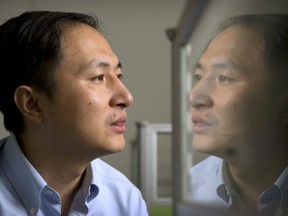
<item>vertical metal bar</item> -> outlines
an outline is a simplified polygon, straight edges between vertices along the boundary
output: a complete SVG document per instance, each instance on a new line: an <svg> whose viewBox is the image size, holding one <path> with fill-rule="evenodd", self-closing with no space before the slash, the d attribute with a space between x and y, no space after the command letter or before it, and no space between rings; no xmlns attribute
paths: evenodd
<svg viewBox="0 0 288 216"><path fill-rule="evenodd" d="M186 86L185 77L186 79L186 72L183 67L181 60L183 58L183 54L182 50L188 42L206 5L208 2L208 0L189 0L187 4L177 27L177 28L168 29L166 32L168 37L172 43L172 128L173 134L172 138L173 152L172 159L173 165L172 169L173 177L173 191L172 189L173 197L173 216L180 216L178 209L178 205L183 201L183 195L182 186L183 182L182 163L182 147L187 144L185 135L186 131L186 119L185 112L187 105L185 88Z"/></svg>

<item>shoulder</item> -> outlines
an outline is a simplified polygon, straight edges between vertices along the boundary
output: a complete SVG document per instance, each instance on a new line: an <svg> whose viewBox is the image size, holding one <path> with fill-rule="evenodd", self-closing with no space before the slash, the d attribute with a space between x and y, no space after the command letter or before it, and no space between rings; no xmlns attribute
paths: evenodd
<svg viewBox="0 0 288 216"><path fill-rule="evenodd" d="M97 159L93 161L92 161L91 165L92 169L93 181L99 188L99 189L103 191L105 190L106 194L116 195L123 196L137 196L141 198L142 198L142 196L140 190L122 173L113 167L102 160L101 159Z"/></svg>
<svg viewBox="0 0 288 216"><path fill-rule="evenodd" d="M93 161L91 163L93 175L96 175L107 180L118 182L127 183L125 184L133 185L129 179L121 172L113 167L107 163L100 159L97 159Z"/></svg>
<svg viewBox="0 0 288 216"><path fill-rule="evenodd" d="M217 188L224 183L222 174L222 170L223 160L217 157L209 156L209 157L192 167L189 172L191 197L193 201L207 203L215 205L215 204L219 204L223 205L223 201L217 194Z"/></svg>
<svg viewBox="0 0 288 216"><path fill-rule="evenodd" d="M223 160L217 157L213 156L209 156L209 157L200 162L192 167L190 171L190 173L193 177L197 178L198 177L206 177L209 175L211 175L216 172L217 174L222 168Z"/></svg>
<svg viewBox="0 0 288 216"><path fill-rule="evenodd" d="M102 206L98 211L105 211L109 208L114 209L114 213L112 215L131 215L148 216L146 204L139 189L123 174L119 171L100 159L95 159L97 160L92 161L91 164L93 179L93 183L96 184L99 189L99 192L97 201L97 205ZM107 204L107 199L109 201Z"/></svg>

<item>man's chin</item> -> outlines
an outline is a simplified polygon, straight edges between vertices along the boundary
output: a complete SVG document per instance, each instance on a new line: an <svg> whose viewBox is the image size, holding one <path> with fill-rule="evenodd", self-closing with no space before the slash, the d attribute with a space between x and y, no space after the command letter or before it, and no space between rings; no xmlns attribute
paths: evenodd
<svg viewBox="0 0 288 216"><path fill-rule="evenodd" d="M206 140L202 138L200 139L198 139L195 137L192 142L192 146L194 150L198 152L203 153L209 154L215 151L216 150L215 147L211 141Z"/></svg>

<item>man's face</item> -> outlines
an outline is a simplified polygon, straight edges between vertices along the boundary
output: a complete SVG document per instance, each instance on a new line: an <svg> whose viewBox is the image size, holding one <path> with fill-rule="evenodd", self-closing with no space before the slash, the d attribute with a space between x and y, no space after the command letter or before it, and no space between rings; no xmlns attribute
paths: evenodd
<svg viewBox="0 0 288 216"><path fill-rule="evenodd" d="M229 27L213 39L196 66L193 78L195 83L192 89L190 99L192 116L193 140L193 145L196 150L224 158L237 155L242 156L253 156L262 151L270 151L279 128L280 115L283 108L283 101L279 93L274 87L277 74L268 71L263 61L263 54L264 44L257 34L244 28L238 27Z"/></svg>
<svg viewBox="0 0 288 216"><path fill-rule="evenodd" d="M120 64L117 57L103 36L92 28L83 24L71 28L67 28L61 41L62 56L59 65L54 74L56 86L52 100L48 99L43 96L45 102L43 108L43 112L46 130L50 135L51 145L55 144L60 151L64 151L65 154L76 154L85 157L89 156L94 157L121 151L125 146L125 142L123 134L125 130L125 122L127 118L126 108L133 102L133 97L121 80L122 73Z"/></svg>

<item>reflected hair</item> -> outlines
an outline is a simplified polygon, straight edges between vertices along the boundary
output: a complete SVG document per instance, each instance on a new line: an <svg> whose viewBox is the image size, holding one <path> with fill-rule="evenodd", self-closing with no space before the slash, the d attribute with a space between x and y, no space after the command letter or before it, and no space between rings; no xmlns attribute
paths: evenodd
<svg viewBox="0 0 288 216"><path fill-rule="evenodd" d="M281 74L282 80L284 75L287 81L288 73L288 14L249 14L247 15L240 15L232 17L227 19L220 25L218 33L232 26L238 26L246 28L254 32L259 35L260 39L262 38L264 42L264 50L263 55L264 61L269 70L273 72L282 72L285 74Z"/></svg>

